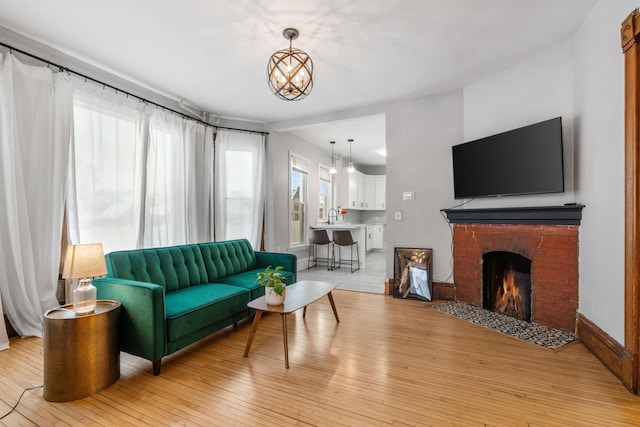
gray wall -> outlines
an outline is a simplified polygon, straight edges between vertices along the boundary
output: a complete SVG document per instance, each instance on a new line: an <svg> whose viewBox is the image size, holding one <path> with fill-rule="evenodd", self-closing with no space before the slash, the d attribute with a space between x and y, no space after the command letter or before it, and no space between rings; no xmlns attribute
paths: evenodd
<svg viewBox="0 0 640 427"><path fill-rule="evenodd" d="M472 202L472 207L557 204L575 201L586 205L580 230L580 300L579 311L619 342L624 342L624 114L623 57L620 46L620 22L636 7L640 6L638 1L612 0L599 2L572 40L552 47L520 63L480 80L458 92L326 114L321 116L265 125L269 129L385 113L387 133L387 275L392 276L394 246L428 246L434 249L434 279L450 281L450 242L449 227L439 216L439 209L454 205L450 167L450 145L559 115L564 117L566 194L479 200ZM414 191L416 198L411 202L401 200L402 191ZM402 211L403 220L397 223L393 218L395 210Z"/></svg>
<svg viewBox="0 0 640 427"><path fill-rule="evenodd" d="M266 229L274 232L268 241L269 249L285 248L288 218L285 209L284 195L279 195L277 189L287 184L288 172L286 166L287 150L310 150L306 143L284 132L275 131L296 126L376 114L386 114L387 174L387 203L386 220L380 221L380 213L372 214L353 213L358 219L350 218L350 222L386 222L387 276L393 277L393 247L428 247L434 249L434 276L436 280L451 280L451 237L449 225L440 214L440 209L454 205L450 152L452 145L462 142L462 91L454 91L449 93L400 101L351 110L341 111L305 119L268 123L265 128L271 132L268 152L273 169L269 178L275 205L267 217ZM402 191L414 191L415 201L402 201ZM402 211L402 221L394 221L394 211Z"/></svg>
<svg viewBox="0 0 640 427"><path fill-rule="evenodd" d="M575 74L574 96L577 172L578 182L576 199L586 204L580 231L579 268L580 280L579 311L618 342L624 344L624 128L624 57L621 50L620 25L632 10L640 6L640 0L606 0L598 3L575 36L573 47L574 68Z"/></svg>
<svg viewBox="0 0 640 427"><path fill-rule="evenodd" d="M318 170L320 164L330 166L329 150L323 151L288 132L271 131L268 137L266 153L267 152L266 203L265 240L265 249L270 250L295 253L299 259L307 257L308 253L308 247L289 248L289 152L291 151L309 160L308 190L307 221L307 226L317 222L318 199Z"/></svg>

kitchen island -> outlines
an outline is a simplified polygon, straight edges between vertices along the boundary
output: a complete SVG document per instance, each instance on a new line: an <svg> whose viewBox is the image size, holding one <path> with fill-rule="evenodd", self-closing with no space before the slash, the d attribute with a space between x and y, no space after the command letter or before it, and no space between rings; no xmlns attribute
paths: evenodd
<svg viewBox="0 0 640 427"><path fill-rule="evenodd" d="M310 229L323 229L327 230L328 236L332 241L332 235L334 230L348 230L351 232L353 240L358 243L358 253L360 261L360 268L365 268L365 258L366 228L366 224L351 224L347 223L327 224L316 224L315 226L311 226ZM350 255L350 247L343 247L341 251L341 258L344 267L349 263ZM329 258L331 254L326 252L331 250L329 245L318 248L317 258ZM336 258L339 250L336 246ZM356 258L355 248L354 251L354 258Z"/></svg>

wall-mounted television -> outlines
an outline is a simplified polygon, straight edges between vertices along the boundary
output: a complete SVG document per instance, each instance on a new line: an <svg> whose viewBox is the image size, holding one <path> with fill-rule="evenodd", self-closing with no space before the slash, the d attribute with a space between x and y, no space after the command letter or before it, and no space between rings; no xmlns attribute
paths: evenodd
<svg viewBox="0 0 640 427"><path fill-rule="evenodd" d="M457 145L452 147L454 186L455 199L551 193L564 192L562 123L561 117L549 120Z"/></svg>

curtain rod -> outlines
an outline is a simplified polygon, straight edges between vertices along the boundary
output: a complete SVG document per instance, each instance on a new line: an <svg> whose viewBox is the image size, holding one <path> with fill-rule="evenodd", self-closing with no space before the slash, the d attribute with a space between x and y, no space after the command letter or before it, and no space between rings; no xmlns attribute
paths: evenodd
<svg viewBox="0 0 640 427"><path fill-rule="evenodd" d="M185 119L189 119L202 124L208 126L218 129L224 129L228 130L268 135L269 133L267 132L251 130L215 125L181 112L147 99L116 87L107 83L103 82L79 72L40 57L36 55L17 48L0 41L0 45L8 49L10 54L14 51L47 64L47 66L57 67L60 72L66 72L77 76L103 86L105 88L107 87L121 93L134 98L144 103L153 105L178 115Z"/></svg>

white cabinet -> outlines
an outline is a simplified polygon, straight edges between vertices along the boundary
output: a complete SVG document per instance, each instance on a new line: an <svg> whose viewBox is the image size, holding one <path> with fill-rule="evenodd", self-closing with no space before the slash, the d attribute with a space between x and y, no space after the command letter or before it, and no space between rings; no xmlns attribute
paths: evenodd
<svg viewBox="0 0 640 427"><path fill-rule="evenodd" d="M365 175L360 172L356 171L351 174L356 175L357 183L357 203L358 209L365 209L366 185Z"/></svg>
<svg viewBox="0 0 640 427"><path fill-rule="evenodd" d="M376 208L376 177L371 175L365 175L365 191L364 210L372 210Z"/></svg>
<svg viewBox="0 0 640 427"><path fill-rule="evenodd" d="M356 173L351 173L345 172L345 178L348 183L348 199L347 206L352 209L359 209L358 198L358 181Z"/></svg>
<svg viewBox="0 0 640 427"><path fill-rule="evenodd" d="M336 187L337 193L336 202L338 207L342 208L358 210L386 210L386 175L366 175L358 171L349 174L345 167L336 176Z"/></svg>
<svg viewBox="0 0 640 427"><path fill-rule="evenodd" d="M374 249L380 249L380 250L384 249L384 231L385 225L374 225L373 228L372 243L371 248Z"/></svg>
<svg viewBox="0 0 640 427"><path fill-rule="evenodd" d="M366 234L365 247L367 253L373 249L373 238L374 226L366 226Z"/></svg>
<svg viewBox="0 0 640 427"><path fill-rule="evenodd" d="M359 210L364 209L365 203L365 175L358 171L354 171L353 173L346 172L346 179L348 183L348 208L355 209Z"/></svg>
<svg viewBox="0 0 640 427"><path fill-rule="evenodd" d="M379 176L375 176L375 203L374 210L386 210L386 175L381 175Z"/></svg>

